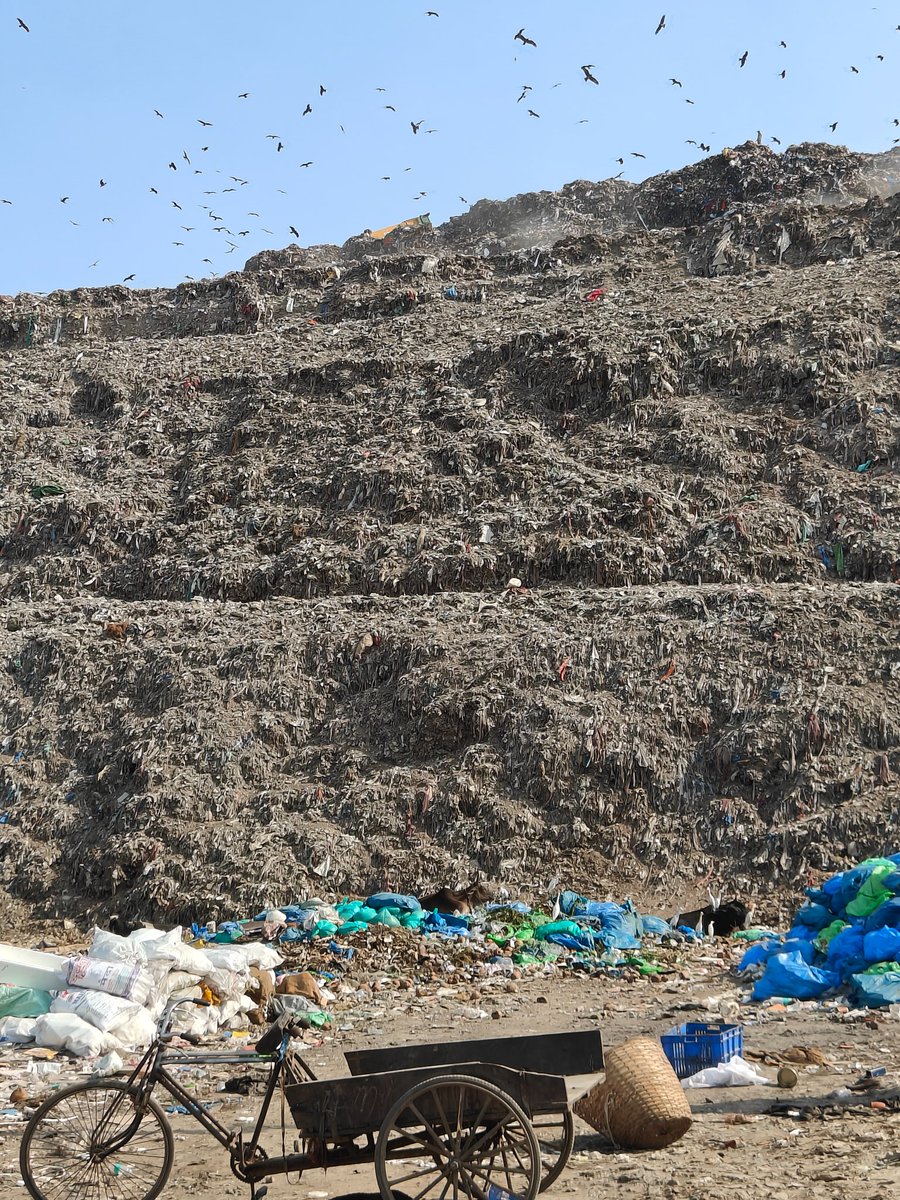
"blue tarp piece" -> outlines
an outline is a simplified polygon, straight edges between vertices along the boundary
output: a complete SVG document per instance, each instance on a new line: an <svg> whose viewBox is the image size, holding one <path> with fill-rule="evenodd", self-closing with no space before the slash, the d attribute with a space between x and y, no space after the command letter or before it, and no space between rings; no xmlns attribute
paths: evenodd
<svg viewBox="0 0 900 1200"><path fill-rule="evenodd" d="M765 973L755 984L752 995L753 1001L762 1001L778 996L806 999L817 998L838 987L841 981L838 975L830 971L815 967L805 961L799 952L777 954L769 959Z"/></svg>
<svg viewBox="0 0 900 1200"><path fill-rule="evenodd" d="M861 1005L869 1007L882 1007L894 1004L900 1003L900 972L888 972L881 975L856 974L851 977L856 1002Z"/></svg>

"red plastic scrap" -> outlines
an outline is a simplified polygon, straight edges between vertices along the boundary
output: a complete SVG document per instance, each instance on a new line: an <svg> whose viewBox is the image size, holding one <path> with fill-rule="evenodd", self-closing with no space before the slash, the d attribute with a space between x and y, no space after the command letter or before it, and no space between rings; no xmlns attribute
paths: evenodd
<svg viewBox="0 0 900 1200"><path fill-rule="evenodd" d="M570 664L570 657L566 656L562 661L557 669L557 673L560 681L565 681Z"/></svg>
<svg viewBox="0 0 900 1200"><path fill-rule="evenodd" d="M605 288L599 287L590 291L586 296L586 300L592 302L602 298L605 293Z"/></svg>

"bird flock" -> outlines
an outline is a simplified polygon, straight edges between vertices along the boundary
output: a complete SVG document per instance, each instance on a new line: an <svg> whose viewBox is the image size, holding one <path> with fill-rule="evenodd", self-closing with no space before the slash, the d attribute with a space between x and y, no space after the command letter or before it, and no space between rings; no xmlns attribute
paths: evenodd
<svg viewBox="0 0 900 1200"><path fill-rule="evenodd" d="M234 253L240 245L239 240L258 232L274 239L287 234L300 240L299 222L289 223L286 230L273 229L261 224L262 217L257 209L246 210L242 218L235 219L234 208L225 198L247 187L251 181L237 173L228 177L228 186L210 187L202 192L210 203L200 203L198 210L204 215L188 218L189 224L179 223L170 242L178 249L187 247L190 234L201 233L204 225L223 240L225 255ZM185 174L192 176L222 173L208 170L205 159L216 136L216 123L203 115L195 118L201 137L210 142L192 150L194 157L183 147L161 169L167 173L167 183L158 176L148 187L149 192L161 200ZM514 103L522 106L528 118L539 121L541 114L534 99L535 85L524 83ZM511 38L528 56L540 53L538 40L522 25ZM330 90L324 83L318 83L317 95L305 100L299 119L316 118L318 107ZM438 130L430 127L426 118L407 114L410 137L438 134ZM580 65L581 82L600 89L603 81L594 62ZM265 140L271 142L275 156L288 152L288 141L279 131L264 134ZM750 51L745 49L733 59L737 71L744 71L750 59ZM235 93L235 104L253 105L253 92L249 89ZM660 37L668 28L666 14L662 14L652 30L652 37ZM15 25L21 35L32 35L32 25L19 15ZM184 213L183 197L176 198L169 195L168 205L174 213ZM711 152L710 143L689 137L685 142L705 153ZM148 113L149 120L166 121L166 115L162 108L153 107ZM113 171L98 178L97 188L102 191L110 186ZM683 94L686 85L680 78L668 76L669 85ZM295 163L298 170L309 171L317 165L313 158ZM616 177L623 175L627 155L624 149L613 161L623 168ZM381 103L381 110L399 116L396 103ZM113 225L117 218L111 213L100 216L100 225ZM423 16L430 21L440 20L440 11L425 10ZM73 195L59 195L59 205L64 208L73 201ZM627 150L628 158L645 159L643 151ZM249 218L261 223L253 228L237 228ZM410 200L419 201L428 197L428 192L420 189ZM8 197L0 197L0 204L13 208L15 201ZM212 259L204 257L201 262L210 267L209 275L215 276ZM788 66L783 66L776 77L784 81L788 76ZM860 75L860 68L855 64L847 64L851 75ZM779 39L778 51L788 52L788 41ZM826 123L831 133L837 132L839 121ZM128 283L136 278L136 272L129 272L121 282ZM880 65L886 61L886 55L879 53L873 57ZM90 270L96 268L102 260L98 258L87 264ZM379 85L373 90L382 97L388 90ZM694 98L681 96L685 104L694 106ZM392 174L379 176L381 182L391 182ZM79 227L82 223L69 216L71 226ZM779 138L769 135L774 145L781 145ZM589 124L589 118L580 118L578 125ZM900 127L900 118L893 118L893 126ZM406 166L402 173L412 172L413 167ZM229 208L227 220L223 212L227 203ZM344 125L338 124L338 131L345 133ZM280 195L287 195L284 189L278 188Z"/></svg>

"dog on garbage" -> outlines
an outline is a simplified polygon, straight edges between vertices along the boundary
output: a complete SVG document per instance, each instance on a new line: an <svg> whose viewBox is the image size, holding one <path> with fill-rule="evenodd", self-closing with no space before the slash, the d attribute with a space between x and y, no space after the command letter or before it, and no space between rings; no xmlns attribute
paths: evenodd
<svg viewBox="0 0 900 1200"><path fill-rule="evenodd" d="M298 972L283 975L278 979L275 990L276 995L295 995L304 997L320 1007L326 1007L327 1001L313 975L309 972Z"/></svg>
<svg viewBox="0 0 900 1200"><path fill-rule="evenodd" d="M739 900L735 899L723 903L721 895L717 897L709 892L710 904L700 909L678 913L668 922L673 928L682 927L695 930L707 937L710 933L718 937L727 937L737 930L746 928L752 916L753 910Z"/></svg>
<svg viewBox="0 0 900 1200"><path fill-rule="evenodd" d="M435 911L447 915L463 915L471 913L474 907L487 902L492 898L490 890L478 880L464 889L457 891L444 887L421 898L420 903L425 911Z"/></svg>

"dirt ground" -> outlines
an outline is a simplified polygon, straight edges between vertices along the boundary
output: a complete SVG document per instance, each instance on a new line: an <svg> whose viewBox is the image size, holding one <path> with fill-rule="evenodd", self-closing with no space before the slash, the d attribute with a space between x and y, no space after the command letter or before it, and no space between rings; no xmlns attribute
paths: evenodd
<svg viewBox="0 0 900 1200"><path fill-rule="evenodd" d="M615 1152L586 1124L577 1121L575 1149L567 1169L548 1193L584 1199L613 1191L621 1199L711 1200L733 1191L747 1200L779 1200L801 1192L823 1200L890 1200L900 1181L900 1112L873 1109L825 1119L766 1115L772 1103L819 1103L872 1067L885 1066L884 1088L896 1091L900 1062L900 1024L896 1015L846 1012L832 1006L792 1008L785 1012L751 1008L742 1010L745 1051L776 1054L796 1045L821 1048L829 1066L798 1068L799 1084L791 1091L762 1087L690 1091L694 1126L678 1144L657 1153ZM346 1073L342 1052L356 1047L600 1027L607 1048L638 1034L659 1035L680 1021L710 1019L706 1001L727 1005L736 994L733 978L712 965L688 983L619 982L606 979L556 976L511 984L495 978L480 986L479 1005L499 1018L479 1020L461 1015L471 997L435 998L418 1007L387 993L368 1009L337 1014L331 1030L311 1045L305 1058L320 1077ZM247 1196L249 1190L231 1175L225 1153L188 1118L172 1114L176 1145L175 1167L165 1197L201 1195ZM270 1186L269 1200L292 1196L313 1200L332 1200L351 1192L377 1192L372 1167L306 1173L299 1182L276 1178ZM256 1112L256 1098L222 1093L217 1089L234 1068L219 1067L202 1077L190 1076L198 1097L219 1102L212 1111L227 1125L251 1124ZM0 1197L23 1195L17 1164L20 1125L4 1118L0 1134ZM20 1059L0 1062L3 1091L29 1079ZM269 1150L281 1153L280 1112L273 1103ZM778 1068L763 1063L759 1068L773 1081Z"/></svg>

